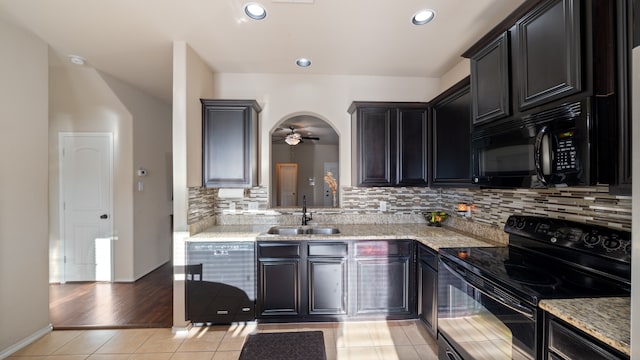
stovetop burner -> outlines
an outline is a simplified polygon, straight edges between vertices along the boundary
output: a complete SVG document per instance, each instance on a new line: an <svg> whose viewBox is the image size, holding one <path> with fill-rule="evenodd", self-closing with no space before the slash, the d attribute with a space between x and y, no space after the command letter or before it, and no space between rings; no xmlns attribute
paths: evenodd
<svg viewBox="0 0 640 360"><path fill-rule="evenodd" d="M506 272L511 280L520 284L534 286L546 286L553 287L560 283L560 279L544 271L522 265L510 264L504 264Z"/></svg>

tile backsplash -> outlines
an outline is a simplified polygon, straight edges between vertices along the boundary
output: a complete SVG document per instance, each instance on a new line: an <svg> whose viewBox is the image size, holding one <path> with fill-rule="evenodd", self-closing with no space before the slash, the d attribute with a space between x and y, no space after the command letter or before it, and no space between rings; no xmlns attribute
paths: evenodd
<svg viewBox="0 0 640 360"><path fill-rule="evenodd" d="M420 213L431 210L443 210L453 215L448 225L467 229L471 225L486 225L497 229L502 228L508 216L514 214L543 216L599 225L631 231L631 197L610 195L606 185L587 187L573 187L542 189L497 189L398 187L373 187L369 188L343 187L339 208L312 208L315 216L327 216L348 215L348 221L353 222L360 218L365 223L370 220L378 223L383 215L388 215L391 220L405 221L409 219L421 219ZM257 221L261 216L290 215L300 211L300 209L269 209L269 196L267 187L255 187L246 190L244 198L238 199L221 199L217 197L218 189L196 188L189 188L189 204L188 223L193 224L206 219L223 215L239 215L244 217L233 221L238 222L245 220L249 223ZM470 218L459 216L455 211L459 202L475 205Z"/></svg>

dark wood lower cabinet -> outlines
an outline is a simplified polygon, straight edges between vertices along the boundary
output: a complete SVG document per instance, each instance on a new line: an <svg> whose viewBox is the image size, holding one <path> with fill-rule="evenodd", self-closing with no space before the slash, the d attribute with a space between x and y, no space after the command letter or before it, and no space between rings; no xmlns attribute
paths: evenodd
<svg viewBox="0 0 640 360"><path fill-rule="evenodd" d="M353 315L390 314L411 314L409 288L408 283L410 275L410 259L401 257L393 257L389 258L354 259L356 275L356 294Z"/></svg>
<svg viewBox="0 0 640 360"><path fill-rule="evenodd" d="M299 320L318 321L344 319L349 317L397 319L416 318L415 270L415 245L413 240L377 240L375 241L352 241L332 242L320 241L274 242L265 241L258 243L258 318L262 321L286 321Z"/></svg>
<svg viewBox="0 0 640 360"><path fill-rule="evenodd" d="M345 315L347 312L346 304L347 300L347 258L310 258L307 263L309 275L308 279L309 289L309 315Z"/></svg>
<svg viewBox="0 0 640 360"><path fill-rule="evenodd" d="M424 245L419 244L417 257L418 277L418 316L423 322L432 335L436 337L437 331L437 303L438 253Z"/></svg>
<svg viewBox="0 0 640 360"><path fill-rule="evenodd" d="M258 267L258 284L257 317L262 318L296 318L302 315L302 279L301 274L304 263L303 247L301 242L259 242L257 247Z"/></svg>
<svg viewBox="0 0 640 360"><path fill-rule="evenodd" d="M416 316L415 270L415 242L411 240L386 240L368 241L353 241L351 277L353 283L350 299L351 315L356 316L378 315L383 314L390 318L408 318Z"/></svg>
<svg viewBox="0 0 640 360"><path fill-rule="evenodd" d="M259 312L261 316L297 316L301 315L300 302L300 263L299 259L274 260L267 259L263 260L259 260L260 282L260 303Z"/></svg>

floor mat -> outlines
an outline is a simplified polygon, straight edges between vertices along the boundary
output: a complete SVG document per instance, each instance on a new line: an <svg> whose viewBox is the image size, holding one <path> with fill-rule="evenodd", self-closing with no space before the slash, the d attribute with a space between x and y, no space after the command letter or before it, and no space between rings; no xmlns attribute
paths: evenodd
<svg viewBox="0 0 640 360"><path fill-rule="evenodd" d="M302 332L259 333L248 336L242 349L239 360L296 360L300 359L309 360L326 360L326 356L323 335L323 331L306 331Z"/></svg>

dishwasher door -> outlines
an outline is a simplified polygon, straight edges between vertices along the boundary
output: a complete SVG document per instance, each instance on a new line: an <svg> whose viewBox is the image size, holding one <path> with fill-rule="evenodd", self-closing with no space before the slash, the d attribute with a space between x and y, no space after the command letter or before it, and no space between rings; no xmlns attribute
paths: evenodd
<svg viewBox="0 0 640 360"><path fill-rule="evenodd" d="M186 282L186 319L193 323L218 324L228 324L255 320L256 284L256 273L255 242L188 242L187 247L187 262L185 268Z"/></svg>

